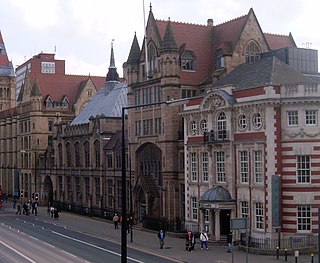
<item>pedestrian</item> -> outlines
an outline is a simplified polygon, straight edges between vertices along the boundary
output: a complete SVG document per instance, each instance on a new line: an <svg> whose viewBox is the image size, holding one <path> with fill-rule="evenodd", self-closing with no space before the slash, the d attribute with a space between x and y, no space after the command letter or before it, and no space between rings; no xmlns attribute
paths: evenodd
<svg viewBox="0 0 320 263"><path fill-rule="evenodd" d="M54 208L54 218L57 219L59 218L58 209L56 208Z"/></svg>
<svg viewBox="0 0 320 263"><path fill-rule="evenodd" d="M51 210L50 203L49 202L47 209L47 215L49 219L51 212Z"/></svg>
<svg viewBox="0 0 320 263"><path fill-rule="evenodd" d="M21 214L21 205L19 202L17 205L17 210L16 214Z"/></svg>
<svg viewBox="0 0 320 263"><path fill-rule="evenodd" d="M189 230L187 233L186 238L186 250L190 252L192 252L192 244L193 236L194 236L192 232L192 231Z"/></svg>
<svg viewBox="0 0 320 263"><path fill-rule="evenodd" d="M54 210L55 210L54 206L51 206L50 208L51 218L54 218Z"/></svg>
<svg viewBox="0 0 320 263"><path fill-rule="evenodd" d="M13 200L13 209L16 209L16 203L17 201L15 197Z"/></svg>
<svg viewBox="0 0 320 263"><path fill-rule="evenodd" d="M114 225L115 229L118 229L120 227L118 225L119 221L119 217L116 212L113 218Z"/></svg>
<svg viewBox="0 0 320 263"><path fill-rule="evenodd" d="M38 205L37 202L35 202L34 207L34 213L36 217L38 212L37 209Z"/></svg>
<svg viewBox="0 0 320 263"><path fill-rule="evenodd" d="M230 232L227 237L227 242L228 246L227 253L232 253L233 248L232 233L233 232Z"/></svg>
<svg viewBox="0 0 320 263"><path fill-rule="evenodd" d="M163 249L164 243L165 233L162 229L158 232L158 236L160 245L160 249Z"/></svg>
<svg viewBox="0 0 320 263"><path fill-rule="evenodd" d="M31 205L32 209L32 214L34 214L35 210L35 201L32 201Z"/></svg>
<svg viewBox="0 0 320 263"><path fill-rule="evenodd" d="M202 251L204 247L205 248L208 250L208 246L207 244L208 240L208 236L206 232L203 230L202 231L200 235L201 249Z"/></svg>

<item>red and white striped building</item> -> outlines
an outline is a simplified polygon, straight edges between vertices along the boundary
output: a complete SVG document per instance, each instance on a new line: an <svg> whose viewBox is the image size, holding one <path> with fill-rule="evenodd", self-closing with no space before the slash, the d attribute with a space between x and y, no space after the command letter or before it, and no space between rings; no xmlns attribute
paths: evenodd
<svg viewBox="0 0 320 263"><path fill-rule="evenodd" d="M191 99L185 106L181 115L184 119L185 157L185 181L186 227L195 231L205 229L218 240L230 231L230 219L248 217L251 237L275 237L276 227L280 227L282 235L311 235L318 231L318 212L320 196L320 138L319 119L320 85L313 79L300 73L273 56L238 66L224 78L219 81L203 96Z"/></svg>

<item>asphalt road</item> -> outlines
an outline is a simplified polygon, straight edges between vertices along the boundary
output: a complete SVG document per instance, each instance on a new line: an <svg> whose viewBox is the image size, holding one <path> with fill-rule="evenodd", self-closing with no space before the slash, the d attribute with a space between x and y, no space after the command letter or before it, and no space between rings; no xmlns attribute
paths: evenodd
<svg viewBox="0 0 320 263"><path fill-rule="evenodd" d="M96 263L115 262L120 262L121 253L119 244L79 232L60 225L56 220L42 217L19 215L15 215L13 211L7 211L3 209L0 212L0 262L8 263L13 262L21 263L22 262L65 262L92 262ZM145 262L174 262L166 259L138 250L132 248L128 248L128 262L140 263Z"/></svg>

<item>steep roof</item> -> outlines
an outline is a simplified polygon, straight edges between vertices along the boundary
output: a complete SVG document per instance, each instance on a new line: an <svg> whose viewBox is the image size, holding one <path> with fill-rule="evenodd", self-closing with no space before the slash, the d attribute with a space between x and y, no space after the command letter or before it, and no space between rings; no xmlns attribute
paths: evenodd
<svg viewBox="0 0 320 263"><path fill-rule="evenodd" d="M129 55L127 61L129 63L138 63L140 56L140 48L136 34L135 32L134 37L131 47Z"/></svg>
<svg viewBox="0 0 320 263"><path fill-rule="evenodd" d="M106 87L100 90L92 99L80 113L71 123L71 125L76 125L81 124L88 123L91 117L101 116L110 117L121 117L122 107L127 105L127 84L118 82L111 81L106 83ZM108 87L110 84L112 87Z"/></svg>
<svg viewBox="0 0 320 263"><path fill-rule="evenodd" d="M71 104L74 104L76 101L78 93L81 88L82 81L87 81L90 79L92 80L97 90L100 90L104 85L105 81L105 77L89 76L72 75L56 74L37 74L37 75L30 73L30 81L33 85L35 83L35 79L37 79L38 83L39 90L42 95L44 99L49 95L55 101L61 101L62 96L66 95Z"/></svg>
<svg viewBox="0 0 320 263"><path fill-rule="evenodd" d="M213 87L219 87L229 85L236 87L237 89L255 87L262 87L268 85L296 84L301 84L316 83L277 58L275 57L268 57L256 61L252 63L245 63L238 66L225 77L213 85Z"/></svg>
<svg viewBox="0 0 320 263"><path fill-rule="evenodd" d="M272 34L268 33L264 33L266 39L268 43L271 50L274 50L286 47L297 47L295 42L291 34L291 32L288 36L284 35Z"/></svg>
<svg viewBox="0 0 320 263"><path fill-rule="evenodd" d="M178 49L172 29L171 23L170 19L167 24L165 34L164 34L160 49L160 52L165 52L178 51Z"/></svg>
<svg viewBox="0 0 320 263"><path fill-rule="evenodd" d="M7 67L9 64L8 56L7 55L5 46L1 32L0 30L0 67Z"/></svg>
<svg viewBox="0 0 320 263"><path fill-rule="evenodd" d="M182 84L187 83L193 85L198 85L207 75L209 71L209 68L212 63L212 37L213 27L205 25L191 24L171 21L172 32L175 38L176 43L179 49L184 48L184 50L189 50L193 51L196 57L196 72L188 72L182 71L180 75ZM156 23L159 30L160 35L163 39L167 27L168 21L156 20Z"/></svg>

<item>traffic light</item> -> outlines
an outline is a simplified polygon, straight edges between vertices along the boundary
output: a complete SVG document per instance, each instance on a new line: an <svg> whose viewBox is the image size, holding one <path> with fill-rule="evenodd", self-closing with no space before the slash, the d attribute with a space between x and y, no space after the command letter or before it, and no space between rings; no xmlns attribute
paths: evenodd
<svg viewBox="0 0 320 263"><path fill-rule="evenodd" d="M39 193L35 193L35 201L39 201Z"/></svg>
<svg viewBox="0 0 320 263"><path fill-rule="evenodd" d="M20 192L20 198L23 198L24 196L24 191L22 189Z"/></svg>

